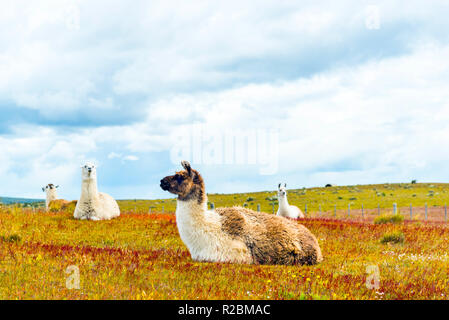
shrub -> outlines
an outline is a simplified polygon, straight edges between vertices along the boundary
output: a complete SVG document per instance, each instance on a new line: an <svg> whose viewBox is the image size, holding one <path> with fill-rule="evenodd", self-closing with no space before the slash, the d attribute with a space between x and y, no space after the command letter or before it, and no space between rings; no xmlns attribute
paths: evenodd
<svg viewBox="0 0 449 320"><path fill-rule="evenodd" d="M246 200L246 202L253 202L254 200L254 198L250 197L249 196Z"/></svg>
<svg viewBox="0 0 449 320"><path fill-rule="evenodd" d="M402 215L398 214L384 214L375 218L374 221L375 224L380 224L393 223L398 224L403 222L404 218Z"/></svg>
<svg viewBox="0 0 449 320"><path fill-rule="evenodd" d="M15 242L19 242L21 241L21 237L20 236L16 234L11 234L13 235L5 236L0 236L0 241L9 242L11 243Z"/></svg>
<svg viewBox="0 0 449 320"><path fill-rule="evenodd" d="M382 244L391 243L395 243L395 244L404 242L405 238L404 234L402 232L396 231L397 232L393 232L384 234L380 241Z"/></svg>
<svg viewBox="0 0 449 320"><path fill-rule="evenodd" d="M412 179L411 184L416 184L417 182L417 180L413 180Z"/></svg>

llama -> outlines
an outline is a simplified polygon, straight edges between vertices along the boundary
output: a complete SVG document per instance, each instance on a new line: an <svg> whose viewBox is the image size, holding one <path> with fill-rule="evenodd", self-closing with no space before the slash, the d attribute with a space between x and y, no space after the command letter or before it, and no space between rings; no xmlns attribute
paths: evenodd
<svg viewBox="0 0 449 320"><path fill-rule="evenodd" d="M287 185L286 182L283 187L280 183L278 186L278 195L279 207L277 212L277 216L295 219L301 218L305 218L304 214L302 212L298 207L293 205L289 205L287 198L287 193L286 189Z"/></svg>
<svg viewBox="0 0 449 320"><path fill-rule="evenodd" d="M182 165L185 170L178 172L174 175L163 178L160 185L163 190L177 195L176 221L180 236L195 261L223 262L253 264L281 264L288 265L303 264L312 265L322 261L321 251L316 238L308 229L294 221L263 212L258 212L241 207L207 209L207 197L203 179L199 172L193 169L187 161L182 161Z"/></svg>
<svg viewBox="0 0 449 320"><path fill-rule="evenodd" d="M46 201L45 203L46 207L46 211L49 211L50 203L52 201L57 200L57 193L56 189L59 188L59 185L55 186L55 185L51 183L44 187L42 187L42 191L46 193Z"/></svg>
<svg viewBox="0 0 449 320"><path fill-rule="evenodd" d="M80 199L77 204L75 209L74 216L75 219L88 220L108 220L116 217L120 215L120 210L116 201L108 194L98 192L97 185L97 177L95 164L87 163L82 168L82 186Z"/></svg>
<svg viewBox="0 0 449 320"><path fill-rule="evenodd" d="M42 192L46 192L46 211L56 212L60 211L69 210L73 210L77 202L76 200L74 201L70 201L62 199L57 199L58 197L56 190L57 189L59 188L59 185L49 184L47 186L42 188Z"/></svg>

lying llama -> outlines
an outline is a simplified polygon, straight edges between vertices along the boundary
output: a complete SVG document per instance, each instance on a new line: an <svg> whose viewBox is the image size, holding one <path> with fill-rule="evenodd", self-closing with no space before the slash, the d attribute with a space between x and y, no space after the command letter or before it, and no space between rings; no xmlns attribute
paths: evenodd
<svg viewBox="0 0 449 320"><path fill-rule="evenodd" d="M224 208L218 208L214 211L207 208L207 197L204 182L199 172L193 169L187 161L182 161L182 166L186 169L161 180L161 188L178 196L176 214L176 219L179 233L182 240L188 248L193 259L197 261L224 262L256 264L283 264L287 265L300 264L312 265L322 261L321 251L316 238L308 229L292 220L286 219L262 212L257 212L240 207Z"/></svg>
<svg viewBox="0 0 449 320"><path fill-rule="evenodd" d="M279 207L277 212L277 216L278 216L295 219L301 218L305 218L304 214L302 212L298 207L293 205L289 205L287 198L286 184L285 183L283 187L280 183L278 186L278 197Z"/></svg>
<svg viewBox="0 0 449 320"><path fill-rule="evenodd" d="M59 188L59 185L55 186L54 184L48 184L47 186L43 187L42 186L42 191L46 193L46 201L45 203L47 212L49 210L49 206L51 201L57 200L57 193L56 189Z"/></svg>
<svg viewBox="0 0 449 320"><path fill-rule="evenodd" d="M41 191L46 192L46 211L51 211L55 212L59 211L64 210L72 206L76 205L76 201L70 201L62 199L58 199L57 191L55 190L59 188L59 185L49 184L41 189L43 190Z"/></svg>
<svg viewBox="0 0 449 320"><path fill-rule="evenodd" d="M88 163L82 167L82 187L80 199L77 204L75 209L74 216L75 219L100 220L108 220L116 217L120 215L119 207L117 203L110 195L103 193L99 193L97 187L97 180L96 169L94 165L90 163Z"/></svg>

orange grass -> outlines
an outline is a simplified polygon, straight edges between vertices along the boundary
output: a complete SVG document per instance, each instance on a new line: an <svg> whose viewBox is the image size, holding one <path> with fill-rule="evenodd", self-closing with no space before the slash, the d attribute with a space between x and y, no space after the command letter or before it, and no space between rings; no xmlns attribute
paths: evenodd
<svg viewBox="0 0 449 320"><path fill-rule="evenodd" d="M449 258L447 254L449 247L449 229L438 223L407 222L399 225L376 225L368 221L356 221L315 218L301 222L318 237L324 256L324 262L316 266L271 266L237 265L222 263L200 263L192 261L188 251L179 238L174 214L124 214L115 220L94 222L74 220L69 213L33 213L25 209L3 208L0 212L0 299L447 299L449 295ZM73 265L80 269L80 290L66 288L66 268ZM379 289L368 289L365 283L367 278L366 267L372 265L378 266L380 273ZM392 232L402 232L406 238L403 244L383 244L379 241L383 235Z"/></svg>

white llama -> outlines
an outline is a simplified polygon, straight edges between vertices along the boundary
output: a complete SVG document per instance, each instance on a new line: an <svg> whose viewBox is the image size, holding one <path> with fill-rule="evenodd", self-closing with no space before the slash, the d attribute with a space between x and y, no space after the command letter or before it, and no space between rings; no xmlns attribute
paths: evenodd
<svg viewBox="0 0 449 320"><path fill-rule="evenodd" d="M46 193L46 201L45 206L46 204L46 210L49 211L50 202L56 200L57 200L58 197L56 189L59 188L59 185L55 186L54 184L48 184L47 186L43 187L42 186L42 191Z"/></svg>
<svg viewBox="0 0 449 320"><path fill-rule="evenodd" d="M301 218L305 218L304 214L302 212L298 207L293 205L289 205L287 198L287 193L286 189L287 185L286 182L283 187L280 183L278 186L278 197L279 207L277 212L277 216L278 216L295 219Z"/></svg>
<svg viewBox="0 0 449 320"><path fill-rule="evenodd" d="M316 238L308 229L294 221L263 212L258 212L241 207L221 208L214 210L207 210L207 197L203 179L198 171L194 170L187 161L183 161L182 166L186 169L161 180L161 188L177 195L176 221L180 237L189 250L193 260L200 261L225 262L255 264L282 264L286 265L301 264L315 264L322 261L321 251Z"/></svg>
<svg viewBox="0 0 449 320"><path fill-rule="evenodd" d="M98 192L97 183L97 178L95 165L86 162L86 165L82 166L82 184L80 200L77 203L74 214L74 218L84 220L84 219L91 220L108 220L116 217L120 215L120 210L116 201L108 194Z"/></svg>
<svg viewBox="0 0 449 320"><path fill-rule="evenodd" d="M49 212L55 212L62 211L66 210L70 208L74 208L76 204L76 200L74 201L70 201L63 199L58 199L57 191L55 190L59 188L59 185L49 184L41 189L45 192L46 192L46 211Z"/></svg>

